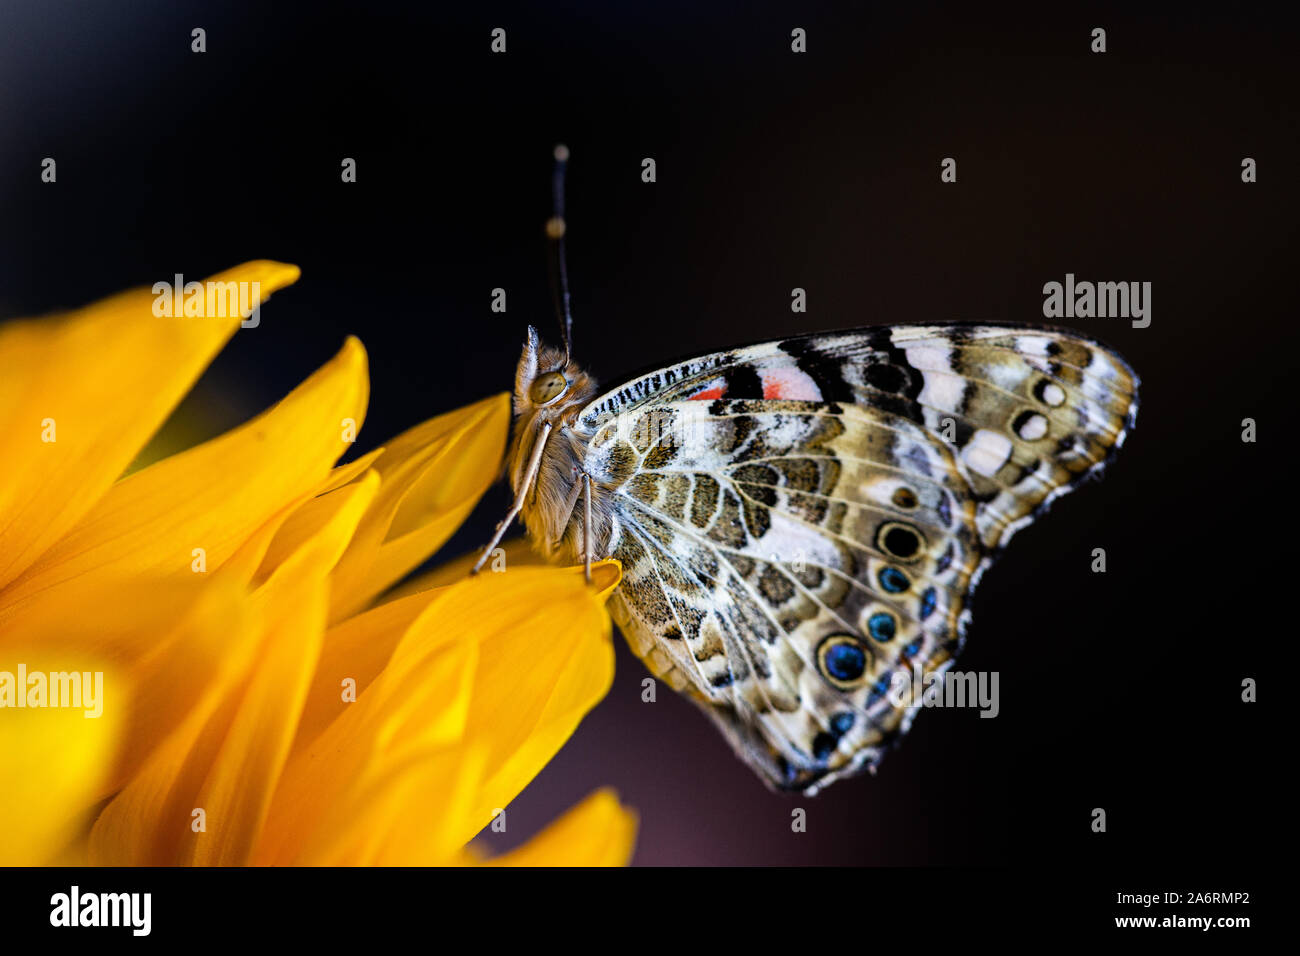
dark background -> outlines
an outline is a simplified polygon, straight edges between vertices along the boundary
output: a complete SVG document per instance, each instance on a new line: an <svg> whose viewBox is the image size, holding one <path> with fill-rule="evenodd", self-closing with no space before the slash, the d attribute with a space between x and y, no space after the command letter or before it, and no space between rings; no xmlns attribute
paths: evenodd
<svg viewBox="0 0 1300 956"><path fill-rule="evenodd" d="M427 417L509 387L526 323L554 336L544 241L552 143L571 146L569 216L576 354L604 382L680 356L796 332L942 319L1042 322L1042 284L1065 279L1152 281L1153 325L1140 331L1117 319L1064 320L1116 346L1144 378L1138 427L1105 480L1082 489L1021 535L980 587L961 669L1001 672L1001 716L983 721L974 710L926 711L877 776L838 783L814 800L769 794L699 713L663 688L657 704L640 703L641 666L620 642L615 688L512 809L504 847L519 842L595 787L613 784L642 818L636 863L1253 865L1274 840L1275 726L1265 715L1280 692L1264 680L1261 704L1242 704L1239 691L1293 636L1274 538L1294 524L1285 470L1295 349L1295 33L1267 8L1144 14L1093 5L1013 9L784 4L483 4L472 10L439 4L3 2L0 6L0 318L44 312L183 273L192 280L259 256L299 263L304 275L228 346L177 416L189 433L213 434L272 404L356 333L369 350L373 394L359 452ZM508 501L498 486L443 553L457 555L483 542ZM508 53L489 53L489 31L507 29ZM1089 573L1092 548L1106 548L1109 573ZM1108 53L1088 52L1094 26L1107 28ZM790 313L793 286L808 290L808 314ZM790 53L792 27L808 30L808 53ZM358 160L358 183L340 183L342 157ZM1257 159L1259 183L1240 182L1242 157ZM939 161L957 159L958 183L940 183ZM43 157L58 160L58 183L39 182ZM1239 441L1245 416L1259 421L1258 444ZM808 833L790 832L794 806L808 809ZM207 29L207 53L190 53L192 27ZM640 160L657 159L658 183L641 183ZM508 313L488 310L495 286L508 290ZM1092 808L1107 809L1109 832L1090 832Z"/></svg>

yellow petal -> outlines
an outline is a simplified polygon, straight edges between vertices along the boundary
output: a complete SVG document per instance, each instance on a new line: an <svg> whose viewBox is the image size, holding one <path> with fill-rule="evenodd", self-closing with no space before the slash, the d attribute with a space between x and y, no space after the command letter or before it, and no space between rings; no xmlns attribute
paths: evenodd
<svg viewBox="0 0 1300 956"><path fill-rule="evenodd" d="M583 717L607 692L614 671L609 619L595 590L585 585L581 569L519 568L502 574L482 575L446 589L420 619L434 625L434 632L478 641L480 653L464 740L485 749L485 777L472 813L464 819L445 821L456 828L460 843L465 843L524 788L563 745ZM617 575L617 564L608 561L592 568L597 577Z"/></svg>
<svg viewBox="0 0 1300 956"><path fill-rule="evenodd" d="M101 814L90 836L91 861L118 865L231 864L246 862L256 842L291 743L323 633L328 571L336 564L378 485L372 478L340 490L344 496L317 533L286 558L250 599L250 610L260 625L255 637L256 659L239 679L229 681L199 707ZM202 810L206 829L197 833L192 827L196 810ZM231 642L247 646L238 633ZM232 653L246 657L238 647Z"/></svg>
<svg viewBox="0 0 1300 956"><path fill-rule="evenodd" d="M406 581L383 596L385 602L434 588L447 586L469 577L471 569L481 555L481 550L475 550L451 560ZM534 566L546 566L545 560L534 551L526 538L516 537L503 541L500 546L502 553L489 558L481 573L501 573L515 567Z"/></svg>
<svg viewBox="0 0 1300 956"><path fill-rule="evenodd" d="M318 669L305 707L296 749L302 749L348 706L340 700L339 687L344 678L354 680L357 693L364 690L381 671L408 628L437 597L442 589L469 578L469 572L478 555L474 552L441 566L390 592L381 603L363 613L348 617L327 631ZM502 545L508 557L505 566L542 566L542 559L533 553L524 539L515 538ZM600 579L618 581L615 571L612 578Z"/></svg>
<svg viewBox="0 0 1300 956"><path fill-rule="evenodd" d="M23 602L44 589L61 586L66 600L75 601L78 589L94 585L97 576L118 577L147 574L182 577L191 574L196 549L203 549L208 571L218 568L267 520L296 498L308 495L325 480L334 461L347 449L340 423L345 419L362 420L368 394L365 351L357 340L350 338L338 355L272 409L232 432L131 475L116 484L80 522L0 595L0 627L19 611Z"/></svg>
<svg viewBox="0 0 1300 956"><path fill-rule="evenodd" d="M327 631L317 672L305 708L295 749L300 749L310 742L348 706L340 699L339 686L344 679L353 680L358 693L364 690L382 670L408 628L444 588L466 579L477 556L475 552L441 566L389 592L380 604L366 611L344 619ZM542 565L542 559L533 553L524 539L516 538L504 543L508 567Z"/></svg>
<svg viewBox="0 0 1300 956"><path fill-rule="evenodd" d="M309 746L291 758L266 831L263 862L328 862L365 855L391 864L439 863L448 849L462 846L537 774L608 688L614 671L609 619L596 590L585 585L581 569L519 568L507 573L481 575L437 592L406 630L382 671ZM402 608L371 611L397 621L416 605L415 596ZM619 572L614 562L592 568L604 583ZM437 763L438 773L424 772Z"/></svg>
<svg viewBox="0 0 1300 956"><path fill-rule="evenodd" d="M317 668L302 715L295 751L301 750L314 741L325 728L352 705L342 698L343 681L350 681L357 695L367 689L388 663L397 645L410 627L437 595L436 591L431 590L399 600L389 601L365 612L348 618L327 630Z"/></svg>
<svg viewBox="0 0 1300 956"><path fill-rule="evenodd" d="M207 831L185 842L179 862L200 865L238 865L246 862L258 837L296 727L297 718L323 635L327 594L324 581L307 575L272 604L268 631L262 643L258 662L194 804L205 809Z"/></svg>
<svg viewBox="0 0 1300 956"><path fill-rule="evenodd" d="M388 780L379 782L375 787L376 795L383 794L386 806L381 806L378 800L364 805L378 811L363 813L363 819L388 821L388 826L369 832L356 857L359 863L376 866L442 865L452 861L459 855L458 838L451 828L429 825L434 819L463 819L472 812L483 770L484 756L481 748L471 747L442 751L427 761L414 753L406 764L395 769ZM421 807L433 807L438 814L437 818L419 813Z"/></svg>
<svg viewBox="0 0 1300 956"><path fill-rule="evenodd" d="M251 679L213 767L197 799L209 814L208 839L194 840L185 862L203 865L237 865L248 861L258 838L297 729L298 719L317 660L324 630L327 601L326 573L337 563L378 488L378 476L368 472L368 477L337 492L339 500L318 531L278 567L258 596L265 602L269 631Z"/></svg>
<svg viewBox="0 0 1300 956"><path fill-rule="evenodd" d="M116 758L122 728L121 709L101 702L100 717L86 717L86 707L0 707L0 866L33 866L55 861L84 826ZM28 675L38 673L104 672L104 683L129 694L125 684L111 673L104 662L92 657L70 657L41 648L29 648L12 656L0 655L0 667L16 684L18 663L24 664Z"/></svg>
<svg viewBox="0 0 1300 956"><path fill-rule="evenodd" d="M95 821L87 845L87 860L93 865L128 866L153 865L176 865L191 848L188 841L192 827L200 824L193 811L201 808L197 796L238 706L251 662L259 651L263 637L263 621L249 612L230 622L227 629L228 653L238 662L212 681L197 697L181 724L158 745L125 787L106 806Z"/></svg>
<svg viewBox="0 0 1300 956"><path fill-rule="evenodd" d="M153 314L154 293L142 287L63 315L0 325L0 407L5 410L6 427L0 430L0 458L5 474L0 486L0 588L18 576L92 508L122 472L237 328L241 318L159 318ZM258 260L220 274L208 281L260 282L264 297L298 279L297 267Z"/></svg>
<svg viewBox="0 0 1300 956"><path fill-rule="evenodd" d="M481 551L475 550L445 563L394 588L382 597L385 603L450 585L469 576L471 569L481 555ZM533 550L527 539L519 537L505 540L500 546L502 553L493 555L483 567L482 574L505 573L514 568L552 566ZM593 582L600 599L606 599L621 580L621 571L616 560L593 565Z"/></svg>
<svg viewBox="0 0 1300 956"><path fill-rule="evenodd" d="M464 818L476 801L484 754L481 748L456 746L463 731L478 654L475 645L447 645L405 672L407 681L378 681L304 753L290 759L254 862L305 865L435 865L456 851L460 834L445 821ZM387 713L394 704L402 704L400 715ZM400 861L391 855L405 853Z"/></svg>
<svg viewBox="0 0 1300 956"><path fill-rule="evenodd" d="M389 442L371 466L383 476L380 493L333 578L330 619L333 623L363 608L375 595L398 580L439 548L462 522L498 474L509 422L509 398L504 393L425 422Z"/></svg>
<svg viewBox="0 0 1300 956"><path fill-rule="evenodd" d="M282 564L305 545L310 542L344 510L355 506L359 496L368 508L372 504L380 486L380 477L376 471L368 470L356 481L309 499L294 510L277 530L262 557L262 561L252 580L255 585L265 581Z"/></svg>
<svg viewBox="0 0 1300 956"><path fill-rule="evenodd" d="M317 489L317 494L325 494L352 481L371 468L374 462L386 449L380 447L346 464L339 465L332 469L324 484Z"/></svg>
<svg viewBox="0 0 1300 956"><path fill-rule="evenodd" d="M18 640L51 652L104 661L113 669L105 675L103 699L124 731L111 771L103 776L103 789L92 796L97 801L122 786L199 703L212 685L225 683L232 673L241 673L248 661L232 636L244 628L243 588L241 583L221 577L205 581L194 575L192 581L161 581L132 579L104 582L103 588L89 593L88 603L65 604L57 590L41 593L29 607L31 614L19 638L13 630L0 637L0 661L16 655Z"/></svg>
<svg viewBox="0 0 1300 956"><path fill-rule="evenodd" d="M505 807L541 770L574 731L582 718L607 692L614 674L610 623L597 589L584 585L582 569L522 568L492 577L511 584L513 607L493 607L488 615L480 611L478 620L468 616L471 604L451 600L461 586L449 589L443 614L453 629L483 628L485 633L467 737L489 744L488 777L484 782L477 830L490 820L494 807ZM593 566L593 577L598 580L618 574L614 561Z"/></svg>
<svg viewBox="0 0 1300 956"><path fill-rule="evenodd" d="M630 861L635 843L637 820L636 813L623 807L613 790L603 789L592 794L521 847L484 862L494 866L625 866Z"/></svg>

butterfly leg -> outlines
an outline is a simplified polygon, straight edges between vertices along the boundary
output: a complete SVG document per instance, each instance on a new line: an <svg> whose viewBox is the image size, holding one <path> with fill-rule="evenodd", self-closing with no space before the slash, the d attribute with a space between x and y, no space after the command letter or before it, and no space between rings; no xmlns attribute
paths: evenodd
<svg viewBox="0 0 1300 956"><path fill-rule="evenodd" d="M525 474L521 482L511 509L496 527L493 537L471 570L471 575L477 574L499 542L510 525L522 509L524 501L536 478L547 439L552 429L551 423L546 423L539 434Z"/></svg>
<svg viewBox="0 0 1300 956"><path fill-rule="evenodd" d="M553 537L550 543L552 549L558 549L561 543L566 529L573 517L580 495L585 487L580 479L580 474L575 467L573 474L574 480L560 513L564 516L562 521L557 522L557 532Z"/></svg>
<svg viewBox="0 0 1300 956"><path fill-rule="evenodd" d="M592 496L591 479L589 475L584 474L583 479L585 488L584 499L584 557L585 579L587 583L591 583L591 566L593 551L592 522L591 497Z"/></svg>

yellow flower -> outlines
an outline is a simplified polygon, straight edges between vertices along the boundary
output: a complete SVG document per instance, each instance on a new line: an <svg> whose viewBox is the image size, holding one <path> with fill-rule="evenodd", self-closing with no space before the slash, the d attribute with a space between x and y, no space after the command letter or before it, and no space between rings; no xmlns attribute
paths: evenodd
<svg viewBox="0 0 1300 956"><path fill-rule="evenodd" d="M466 580L436 571L376 605L376 599L444 543L473 507L498 470L510 414L504 393L427 421L350 464L335 466L364 420L369 388L365 351L355 339L278 404L238 429L121 478L131 461L239 325L239 317L156 317L151 292L140 288L63 316L0 325L0 463L0 864L116 864L623 864L630 856L636 821L609 790L596 792L522 847L488 862L468 844L537 774L610 686L614 661L604 600L620 578L616 561L593 566L594 586L578 570L523 566ZM297 268L260 260L215 276L217 282L259 282L263 297L297 280ZM55 707L55 686L70 696L73 674L82 679L78 707ZM19 670L49 680L39 702Z"/></svg>

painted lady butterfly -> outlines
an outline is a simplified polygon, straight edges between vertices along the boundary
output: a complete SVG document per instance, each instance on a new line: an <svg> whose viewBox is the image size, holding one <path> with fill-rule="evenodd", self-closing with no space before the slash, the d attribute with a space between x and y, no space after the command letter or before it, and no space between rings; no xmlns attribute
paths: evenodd
<svg viewBox="0 0 1300 956"><path fill-rule="evenodd" d="M644 375L604 392L571 358L567 284L563 261L563 152L556 150L556 217L547 225L560 257L562 350L543 346L531 327L516 373L513 435L506 468L517 498L483 558L520 513L536 548L556 563L617 557L625 574L610 603L613 618L653 674L696 700L747 762L772 786L813 793L835 779L875 767L888 745L906 731L921 704L889 693L897 675L944 672L962 647L970 597L982 573L1014 532L1107 463L1134 424L1139 379L1118 354L1067 330L978 324L879 327L801 336L700 356Z"/></svg>

